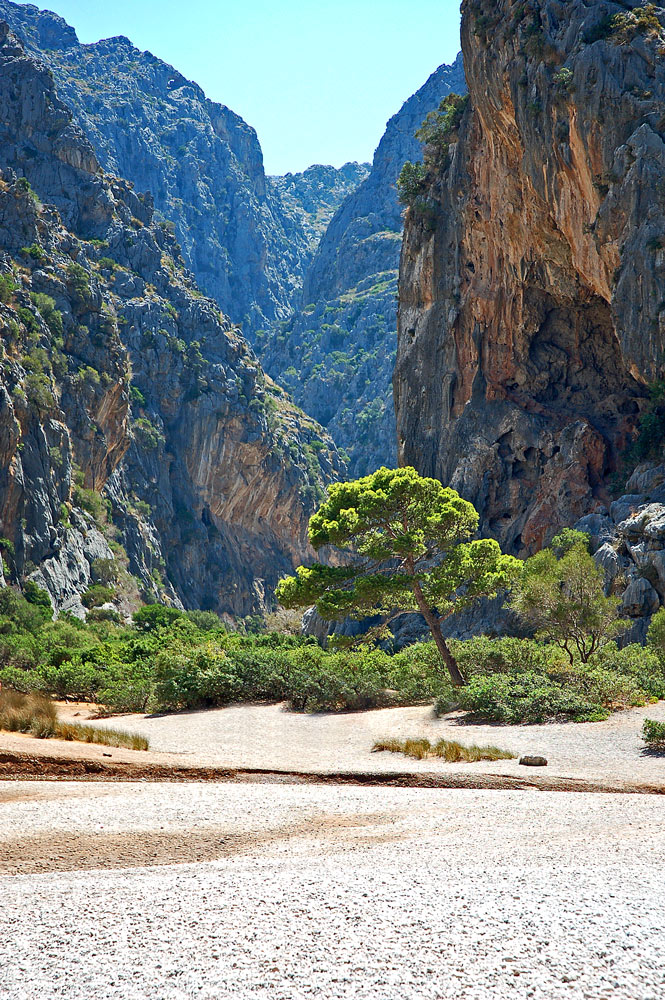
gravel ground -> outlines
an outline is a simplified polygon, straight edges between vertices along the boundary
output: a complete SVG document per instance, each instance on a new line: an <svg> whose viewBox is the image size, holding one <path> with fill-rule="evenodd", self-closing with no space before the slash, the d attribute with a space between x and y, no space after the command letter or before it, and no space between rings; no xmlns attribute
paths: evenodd
<svg viewBox="0 0 665 1000"><path fill-rule="evenodd" d="M286 711L281 705L242 705L204 711L156 716L119 716L95 724L138 731L150 737L151 750L185 755L192 763L312 771L411 771L464 770L524 776L525 769L515 761L453 765L430 758L420 762L393 753L371 753L372 744L381 738L425 736L433 740L444 737L467 743L493 744L517 754L544 754L550 762L546 773L573 777L656 783L665 781L665 757L645 755L641 732L644 716L665 721L665 701L647 707L621 712L600 723L569 723L526 726L467 725L459 712L435 719L430 706L389 709L359 713L308 715Z"/></svg>
<svg viewBox="0 0 665 1000"><path fill-rule="evenodd" d="M527 792L495 792L296 785L54 784L15 782L0 786L0 862L19 843L26 858L45 837L61 838L61 871L0 876L0 964L3 996L10 1000L107 1000L134 1000L354 998L378 1000L523 1000L660 1000L665 993L665 935L662 902L665 897L665 801L660 797ZM157 854L154 863L133 867L136 846L157 833L170 837L170 854ZM182 864L178 845L217 841L218 859ZM106 839L126 836L125 867L103 868ZM98 869L80 871L77 843L98 844Z"/></svg>

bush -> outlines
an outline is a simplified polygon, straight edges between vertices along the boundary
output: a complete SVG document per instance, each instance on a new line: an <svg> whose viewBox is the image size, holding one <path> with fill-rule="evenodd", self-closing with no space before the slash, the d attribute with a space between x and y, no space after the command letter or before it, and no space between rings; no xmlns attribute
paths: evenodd
<svg viewBox="0 0 665 1000"><path fill-rule="evenodd" d="M9 304L12 300L15 293L18 287L17 283L10 274L4 274L0 276L0 301L4 304Z"/></svg>
<svg viewBox="0 0 665 1000"><path fill-rule="evenodd" d="M157 427L147 418L141 417L133 421L132 428L135 437L139 445L147 450L154 450L165 444L165 437Z"/></svg>
<svg viewBox="0 0 665 1000"><path fill-rule="evenodd" d="M139 608L133 615L133 620L134 624L140 631L147 632L153 632L160 628L164 628L183 617L184 613L178 609L158 604L153 604Z"/></svg>
<svg viewBox="0 0 665 1000"><path fill-rule="evenodd" d="M24 387L26 396L29 402L42 414L47 413L55 407L55 400L51 388L51 384L47 375L34 373L26 375L24 381Z"/></svg>
<svg viewBox="0 0 665 1000"><path fill-rule="evenodd" d="M410 207L414 206L418 198L423 194L427 175L427 170L423 163L418 162L416 163L406 161L403 166L397 181L398 196L400 203Z"/></svg>
<svg viewBox="0 0 665 1000"><path fill-rule="evenodd" d="M37 585L35 581L31 580L27 580L23 587L23 595L26 601L33 605L47 609L50 615L52 608L50 597L47 591Z"/></svg>
<svg viewBox="0 0 665 1000"><path fill-rule="evenodd" d="M567 659L563 651L555 645L538 642L534 640L509 637L492 639L486 636L480 636L466 641L451 641L451 648L465 676L470 677L480 674L484 675L497 674L511 674L528 672L547 674L549 670L559 668Z"/></svg>
<svg viewBox="0 0 665 1000"><path fill-rule="evenodd" d="M74 303L78 309L83 309L88 307L92 301L92 293L90 283L90 276L87 270L81 265L75 262L73 262L67 265L67 274L68 282L72 290L72 294Z"/></svg>
<svg viewBox="0 0 665 1000"><path fill-rule="evenodd" d="M115 595L115 588L98 583L95 583L89 587L81 597L81 601L85 608L90 609L112 601Z"/></svg>
<svg viewBox="0 0 665 1000"><path fill-rule="evenodd" d="M54 337L62 338L64 331L62 314L56 307L55 301L51 296L40 293L31 293L31 299L49 328Z"/></svg>
<svg viewBox="0 0 665 1000"><path fill-rule="evenodd" d="M94 582L108 585L117 581L118 575L118 566L114 558L105 558L101 557L93 560L91 564L91 572Z"/></svg>
<svg viewBox="0 0 665 1000"><path fill-rule="evenodd" d="M39 671L45 689L59 698L64 700L87 701L95 701L103 678L102 674L91 664L83 662L76 660L67 660L57 666L45 665Z"/></svg>
<svg viewBox="0 0 665 1000"><path fill-rule="evenodd" d="M656 4L644 2L640 5L625 13L618 13L611 17L610 28L611 35L617 43L630 43L637 35L654 36L661 34L662 28L657 12Z"/></svg>
<svg viewBox="0 0 665 1000"><path fill-rule="evenodd" d="M564 689L545 676L529 672L516 675L475 676L459 693L460 706L477 719L513 724L524 723L541 723L554 720L597 721L608 716L609 712L578 693Z"/></svg>
<svg viewBox="0 0 665 1000"><path fill-rule="evenodd" d="M24 247L21 249L21 253L35 261L40 262L46 259L48 255L46 251L43 248L36 244L32 244L31 246Z"/></svg>
<svg viewBox="0 0 665 1000"><path fill-rule="evenodd" d="M661 752L665 752L665 722L648 719L644 719L642 732L643 738L649 749Z"/></svg>
<svg viewBox="0 0 665 1000"><path fill-rule="evenodd" d="M439 106L435 111L429 112L415 136L420 142L433 147L440 153L447 153L449 140L460 124L464 113L469 103L469 95L448 94L441 102Z"/></svg>
<svg viewBox="0 0 665 1000"><path fill-rule="evenodd" d="M651 645L644 647L638 644L631 644L619 650L613 642L593 657L592 664L602 667L604 671L632 678L637 686L646 696L660 700L665 698L665 661ZM662 608L652 620L652 626L659 614L665 620Z"/></svg>
<svg viewBox="0 0 665 1000"><path fill-rule="evenodd" d="M654 653L665 669L665 608L660 608L652 617L647 633L647 649Z"/></svg>

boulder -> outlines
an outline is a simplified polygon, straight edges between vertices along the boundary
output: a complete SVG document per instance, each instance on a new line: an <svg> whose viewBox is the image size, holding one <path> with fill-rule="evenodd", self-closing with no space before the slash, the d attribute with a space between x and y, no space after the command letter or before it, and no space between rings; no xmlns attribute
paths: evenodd
<svg viewBox="0 0 665 1000"><path fill-rule="evenodd" d="M635 618L648 616L656 612L660 606L660 601L657 593L650 583L644 577L638 577L630 583L623 595L621 612Z"/></svg>
<svg viewBox="0 0 665 1000"><path fill-rule="evenodd" d="M665 485L665 465L651 466L646 463L642 463L635 469L633 473L627 481L626 488L629 493L647 495L652 498L653 491L657 488Z"/></svg>
<svg viewBox="0 0 665 1000"><path fill-rule="evenodd" d="M628 519L632 519L639 509L645 505L645 499L644 495L638 494L629 494L619 498L610 505L610 515L615 524L619 525Z"/></svg>
<svg viewBox="0 0 665 1000"><path fill-rule="evenodd" d="M607 513L596 512L587 515L575 523L574 528L589 535L593 552L614 536L614 523Z"/></svg>
<svg viewBox="0 0 665 1000"><path fill-rule="evenodd" d="M616 549L608 542L606 542L599 547L595 553L594 558L596 565L603 569L605 577L605 584L606 590L608 593L612 583L620 571L621 567L621 561Z"/></svg>

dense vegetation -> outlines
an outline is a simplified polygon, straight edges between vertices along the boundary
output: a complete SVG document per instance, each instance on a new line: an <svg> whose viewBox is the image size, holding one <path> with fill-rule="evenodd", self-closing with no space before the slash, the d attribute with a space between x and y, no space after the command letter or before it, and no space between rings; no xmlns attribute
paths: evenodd
<svg viewBox="0 0 665 1000"><path fill-rule="evenodd" d="M176 710L255 700L287 701L297 710L343 710L426 701L442 694L445 688L434 665L435 649L426 643L393 657L379 650L325 652L312 640L276 633L250 634L228 631L213 613L185 612L155 604L136 611L131 625L98 620L87 624L64 616L54 623L45 607L32 603L9 587L0 592L0 681L17 690L49 693L59 697L94 701L114 711Z"/></svg>
<svg viewBox="0 0 665 1000"><path fill-rule="evenodd" d="M646 649L634 644L620 650L611 642L584 663L575 657L573 664L559 645L525 639L480 637L466 641L450 641L451 650L469 682L456 690L441 672L439 655L433 642L417 644L395 655L372 648L323 650L312 640L274 632L253 633L228 631L213 613L184 612L154 604L138 611L130 625L98 620L87 624L65 617L53 622L46 607L28 600L10 587L0 591L0 680L6 688L96 702L112 711L167 711L256 700L287 701L295 710L351 710L434 701L441 712L460 706L476 718L508 723L545 721L550 719L593 720L605 718L611 711L665 698L665 610L654 616Z"/></svg>

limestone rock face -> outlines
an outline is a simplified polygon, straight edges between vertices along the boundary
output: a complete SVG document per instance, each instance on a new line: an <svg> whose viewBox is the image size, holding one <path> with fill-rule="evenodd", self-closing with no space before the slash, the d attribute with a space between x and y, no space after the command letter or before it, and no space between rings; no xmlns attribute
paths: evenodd
<svg viewBox="0 0 665 1000"><path fill-rule="evenodd" d="M105 171L131 181L139 191L151 191L158 219L173 225L186 263L194 273L200 288L218 302L225 313L242 326L248 338L272 321L286 318L301 287L303 272L325 223L348 191L366 174L356 163L340 169L311 167L305 174L266 179L262 151L254 129L227 107L209 100L198 85L149 52L140 51L123 35L82 46L72 28L56 14L9 0L0 0L0 14L30 50L52 70L61 99L68 105Z"/></svg>
<svg viewBox="0 0 665 1000"><path fill-rule="evenodd" d="M422 147L414 134L428 113L450 92L466 92L461 55L452 66L441 65L390 121L375 153L370 174L342 203L325 232L304 277L302 304L287 322L271 330L260 355L267 370L289 390L296 402L319 420L350 455L350 475L365 475L383 464L396 465L394 410L390 382L395 359L396 299L403 210L397 199L396 182L405 161L422 159Z"/></svg>
<svg viewBox="0 0 665 1000"><path fill-rule="evenodd" d="M245 340L212 300L204 297L185 268L173 235L154 221L151 196L138 196L127 182L104 174L91 146L59 98L49 70L29 56L5 24L0 24L0 263L0 321L3 355L0 376L0 531L5 575L10 562L13 582L30 575L49 590L55 609L84 614L79 598L94 576L96 564L114 561L146 598L240 615L268 605L275 580L309 555L306 524L324 484L342 473L341 463L330 439L267 378Z"/></svg>
<svg viewBox="0 0 665 1000"><path fill-rule="evenodd" d="M306 236L310 250L314 252L334 215L342 203L370 173L371 165L367 163L348 162L339 168L317 164L311 166L304 171L282 175L268 176L267 181L281 201L284 208L296 216Z"/></svg>
<svg viewBox="0 0 665 1000"><path fill-rule="evenodd" d="M623 4L556 0L502 1L464 0L462 44L470 102L446 155L434 156L417 202L408 212L401 260L398 353L394 380L400 460L451 484L480 508L483 529L515 553L531 553L563 526L610 503L604 487L642 407L647 383L660 374L665 343L665 198L662 106L665 95L664 33L659 23L640 26ZM625 31L609 18L620 13Z"/></svg>

